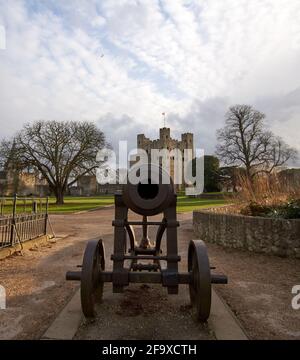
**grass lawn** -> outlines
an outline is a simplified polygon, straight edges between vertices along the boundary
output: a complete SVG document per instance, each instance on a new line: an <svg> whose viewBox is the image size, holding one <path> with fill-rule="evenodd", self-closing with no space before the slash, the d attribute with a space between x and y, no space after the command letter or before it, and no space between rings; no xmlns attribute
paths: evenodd
<svg viewBox="0 0 300 360"><path fill-rule="evenodd" d="M110 195L101 195L103 196L87 197L73 197L65 196L65 204L59 206L55 204L55 198L51 197L49 200L49 213L69 213L94 209L104 207L102 206L110 205L114 204L114 197ZM196 209L206 208L220 206L226 204L226 200L216 199L211 199L189 198L182 194L178 195L177 210L179 212L185 212L192 211ZM17 213L31 212L32 205L31 201L27 201L26 208L23 202L20 198L20 200L18 200ZM12 201L6 201L3 210L3 214L8 214L12 212ZM43 208L45 208L45 204L43 203ZM39 208L39 201L38 206Z"/></svg>
<svg viewBox="0 0 300 360"><path fill-rule="evenodd" d="M53 198L50 199L49 210L50 213L66 213L82 211L89 210L102 207L108 205L114 204L114 196L110 195L101 195L103 196L87 197L65 197L64 205L55 205L55 199Z"/></svg>
<svg viewBox="0 0 300 360"><path fill-rule="evenodd" d="M177 197L177 212L187 212L192 211L197 209L201 209L215 207L224 205L228 203L228 201L221 199L203 199L199 198L187 197L183 195L181 195Z"/></svg>
<svg viewBox="0 0 300 360"><path fill-rule="evenodd" d="M102 195L104 196L86 197L75 197L65 196L65 205L59 205L59 206L55 204L56 201L54 197L49 198L49 213L69 213L81 211L89 210L102 207L106 205L110 205L114 203L114 197L110 195ZM17 213L30 213L32 208L32 200L26 200L26 205L20 197L17 202ZM6 199L2 211L5 214L12 214L13 205L13 201L9 199ZM39 211L41 206L44 211L46 206L46 201L44 198L42 201L42 205L40 205L40 201L37 201L38 209Z"/></svg>
<svg viewBox="0 0 300 360"><path fill-rule="evenodd" d="M55 205L55 199L50 198L50 204L49 211L53 213L64 213L80 211L88 210L102 207L102 206L114 204L114 197L112 196L102 195L104 196L92 197L65 197L65 205L59 206ZM222 200L191 198L187 197L183 195L179 195L177 203L177 212L185 212L192 211L196 209L206 208L220 206L226 204L226 200Z"/></svg>

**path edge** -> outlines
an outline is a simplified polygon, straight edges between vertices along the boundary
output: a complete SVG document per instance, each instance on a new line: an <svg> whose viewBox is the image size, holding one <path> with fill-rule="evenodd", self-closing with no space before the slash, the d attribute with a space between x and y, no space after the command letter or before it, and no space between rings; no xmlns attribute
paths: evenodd
<svg viewBox="0 0 300 360"><path fill-rule="evenodd" d="M217 340L249 340L244 329L239 321L221 296L212 288L212 304L211 313L209 318L208 323L214 332L215 336Z"/></svg>

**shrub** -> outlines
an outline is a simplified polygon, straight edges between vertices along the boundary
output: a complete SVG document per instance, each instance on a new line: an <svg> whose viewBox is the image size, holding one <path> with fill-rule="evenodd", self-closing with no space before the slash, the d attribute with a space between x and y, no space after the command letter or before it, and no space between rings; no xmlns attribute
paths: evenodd
<svg viewBox="0 0 300 360"><path fill-rule="evenodd" d="M241 190L235 195L234 202L241 208L240 212L244 215L291 219L300 218L300 188L297 183L284 180L275 174L269 175L259 175L251 182L244 176L239 176L239 185Z"/></svg>
<svg viewBox="0 0 300 360"><path fill-rule="evenodd" d="M282 205L275 206L277 205L270 206L262 205L255 203L251 203L247 205L241 209L241 214L251 216L272 217L272 218L295 219L300 219L300 200L292 201L286 204Z"/></svg>

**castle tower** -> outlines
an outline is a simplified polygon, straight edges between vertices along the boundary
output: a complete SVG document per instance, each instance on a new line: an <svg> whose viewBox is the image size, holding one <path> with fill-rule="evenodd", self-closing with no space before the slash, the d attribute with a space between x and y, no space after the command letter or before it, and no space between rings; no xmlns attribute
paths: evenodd
<svg viewBox="0 0 300 360"><path fill-rule="evenodd" d="M169 128L164 127L159 129L160 131L160 137L159 139L161 144L161 148L168 148L170 141L170 128Z"/></svg>
<svg viewBox="0 0 300 360"><path fill-rule="evenodd" d="M193 134L191 133L185 133L181 135L181 140L183 148L190 149L194 149L193 138Z"/></svg>
<svg viewBox="0 0 300 360"><path fill-rule="evenodd" d="M150 155L151 149L169 149L167 150L177 149L181 150L183 154L185 149L193 149L193 157L194 155L194 141L192 133L185 133L181 134L181 140L171 138L170 133L170 128L164 127L159 129L159 139L151 140L143 134L137 134L137 148L145 150ZM173 156L170 160L170 174L173 179L174 177L174 160ZM183 187L181 186L177 186L177 190Z"/></svg>

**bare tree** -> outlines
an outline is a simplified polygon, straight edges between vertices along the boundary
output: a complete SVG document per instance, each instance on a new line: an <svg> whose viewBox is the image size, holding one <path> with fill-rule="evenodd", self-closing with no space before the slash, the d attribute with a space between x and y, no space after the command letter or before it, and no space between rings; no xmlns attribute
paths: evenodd
<svg viewBox="0 0 300 360"><path fill-rule="evenodd" d="M12 169L17 171L21 169L22 167L17 156L17 151L14 139L12 140L3 139L0 144L0 169L7 170L8 170L8 166Z"/></svg>
<svg viewBox="0 0 300 360"><path fill-rule="evenodd" d="M50 191L54 193L56 197L56 204L64 204L64 197L67 187L75 183L80 177L91 172L96 169L99 165L96 160L96 153L106 145L104 134L92 122L78 122L38 121L34 123L25 125L21 131L10 141L3 142L1 147L2 155L10 148L11 152L6 154L8 160L13 157L14 162L23 168L27 167L38 170L45 179L49 185Z"/></svg>
<svg viewBox="0 0 300 360"><path fill-rule="evenodd" d="M217 153L220 158L226 165L245 166L247 178L252 181L255 175L261 172L271 172L277 167L284 165L288 161L296 156L297 151L288 145L281 139L273 135L272 132L266 130L264 126L264 121L265 115L258 111L247 105L236 105L231 107L226 115L225 127L217 131L218 146L217 147Z"/></svg>
<svg viewBox="0 0 300 360"><path fill-rule="evenodd" d="M265 168L261 171L264 171L268 173L270 173L276 168L278 168L284 165L291 159L296 159L298 154L296 149L293 148L288 145L279 137L273 137L271 142L270 145L270 149L268 153L268 160L266 161Z"/></svg>

